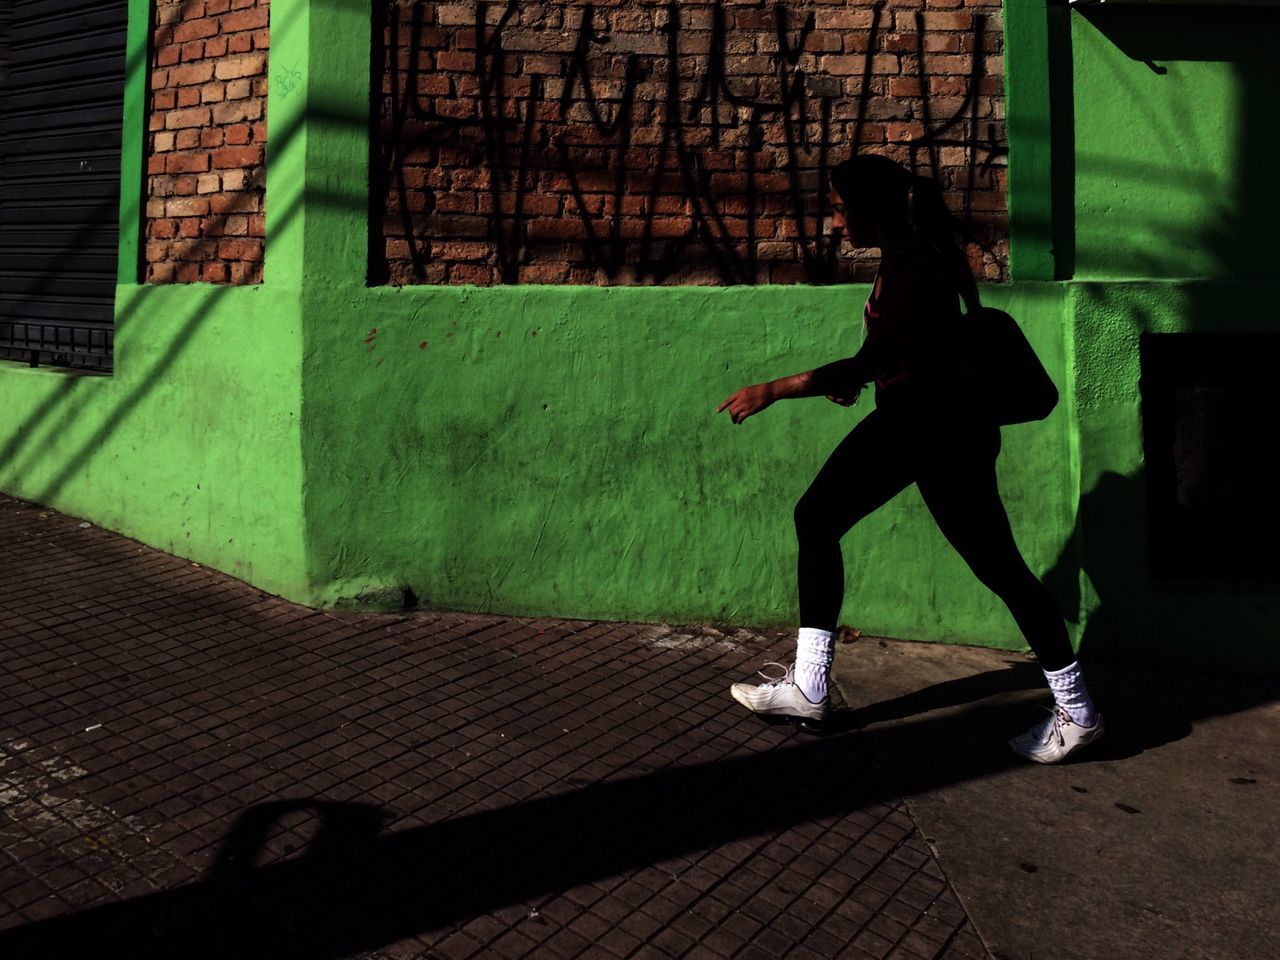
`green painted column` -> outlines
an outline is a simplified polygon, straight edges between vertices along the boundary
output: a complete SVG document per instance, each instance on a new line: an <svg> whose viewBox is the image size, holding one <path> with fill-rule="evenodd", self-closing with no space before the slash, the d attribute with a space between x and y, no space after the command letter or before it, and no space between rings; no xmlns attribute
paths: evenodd
<svg viewBox="0 0 1280 960"><path fill-rule="evenodd" d="M1048 25L1045 0L1005 0L1003 10L1005 37L1005 87L1009 157L1010 274L1014 281L1054 279L1052 178L1051 173L1051 125L1055 120L1050 110Z"/></svg>
<svg viewBox="0 0 1280 960"><path fill-rule="evenodd" d="M364 281L367 261L370 6L355 0L271 0L272 47L270 81L266 283L298 289L337 282Z"/></svg>
<svg viewBox="0 0 1280 960"><path fill-rule="evenodd" d="M272 0L270 7L271 48L269 66L266 223L264 283L274 289L300 290L304 272L304 241L307 218L306 193L309 76L311 0Z"/></svg>
<svg viewBox="0 0 1280 960"><path fill-rule="evenodd" d="M145 148L148 135L146 119L150 70L149 58L153 8L151 0L129 0L120 165L119 238L117 265L117 282L123 284L136 283L139 279L143 215L145 204Z"/></svg>

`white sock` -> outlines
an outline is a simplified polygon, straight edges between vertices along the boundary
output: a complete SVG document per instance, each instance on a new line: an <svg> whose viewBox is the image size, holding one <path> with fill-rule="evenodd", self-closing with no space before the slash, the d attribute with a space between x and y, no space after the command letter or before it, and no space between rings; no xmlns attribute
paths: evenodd
<svg viewBox="0 0 1280 960"><path fill-rule="evenodd" d="M1057 704L1066 710L1074 722L1083 727L1091 727L1096 723L1097 712L1086 688L1078 660L1057 671L1044 673Z"/></svg>
<svg viewBox="0 0 1280 960"><path fill-rule="evenodd" d="M833 632L812 628L800 628L798 632L794 679L801 692L811 703L819 703L827 697L827 681L834 654Z"/></svg>

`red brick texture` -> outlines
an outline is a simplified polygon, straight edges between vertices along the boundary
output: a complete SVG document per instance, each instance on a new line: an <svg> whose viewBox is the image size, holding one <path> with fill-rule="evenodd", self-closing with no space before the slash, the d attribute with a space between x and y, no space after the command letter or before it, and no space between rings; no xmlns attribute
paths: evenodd
<svg viewBox="0 0 1280 960"><path fill-rule="evenodd" d="M269 43L268 0L157 0L152 62L146 222L145 275L146 282L204 282L250 284L261 282L263 265L267 73Z"/></svg>
<svg viewBox="0 0 1280 960"><path fill-rule="evenodd" d="M866 277L871 262L837 254L829 226L824 170L856 150L886 154L935 179L964 230L974 269L987 280L1007 279L1007 223L1002 40L999 0L920 0L913 3L816 0L647 0L447 2L375 0L375 52L384 83L375 104L370 280L374 283L820 283Z"/></svg>

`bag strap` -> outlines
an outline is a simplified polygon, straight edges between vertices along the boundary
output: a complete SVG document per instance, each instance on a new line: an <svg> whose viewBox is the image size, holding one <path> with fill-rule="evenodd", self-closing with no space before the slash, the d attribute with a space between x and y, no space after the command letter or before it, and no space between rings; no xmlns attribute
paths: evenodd
<svg viewBox="0 0 1280 960"><path fill-rule="evenodd" d="M966 316L972 316L982 309L982 305L977 282L968 267L967 262L963 261L956 263L956 269L960 279L960 295L964 303Z"/></svg>
<svg viewBox="0 0 1280 960"><path fill-rule="evenodd" d="M964 304L964 316L972 316L982 308L977 282L969 269L962 251L958 251L959 258L955 259L947 255L936 243L930 242L929 246L944 262L951 261L950 266L954 269L958 292Z"/></svg>

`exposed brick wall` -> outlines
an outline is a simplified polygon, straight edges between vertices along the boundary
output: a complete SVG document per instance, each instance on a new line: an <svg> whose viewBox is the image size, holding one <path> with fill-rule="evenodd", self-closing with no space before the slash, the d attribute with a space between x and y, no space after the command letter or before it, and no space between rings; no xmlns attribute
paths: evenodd
<svg viewBox="0 0 1280 960"><path fill-rule="evenodd" d="M970 237L969 254L979 274L997 281L1008 274L1002 39L999 0L937 0L893 5L825 0L647 0L448 2L374 0L382 92L375 119L370 277L373 283L675 283L826 282L865 276L870 263L836 255L829 236L823 171L855 149L887 154L936 179Z"/></svg>
<svg viewBox="0 0 1280 960"><path fill-rule="evenodd" d="M152 66L146 222L145 279L149 282L207 282L251 284L262 280L264 219L268 39L268 0L157 0Z"/></svg>

